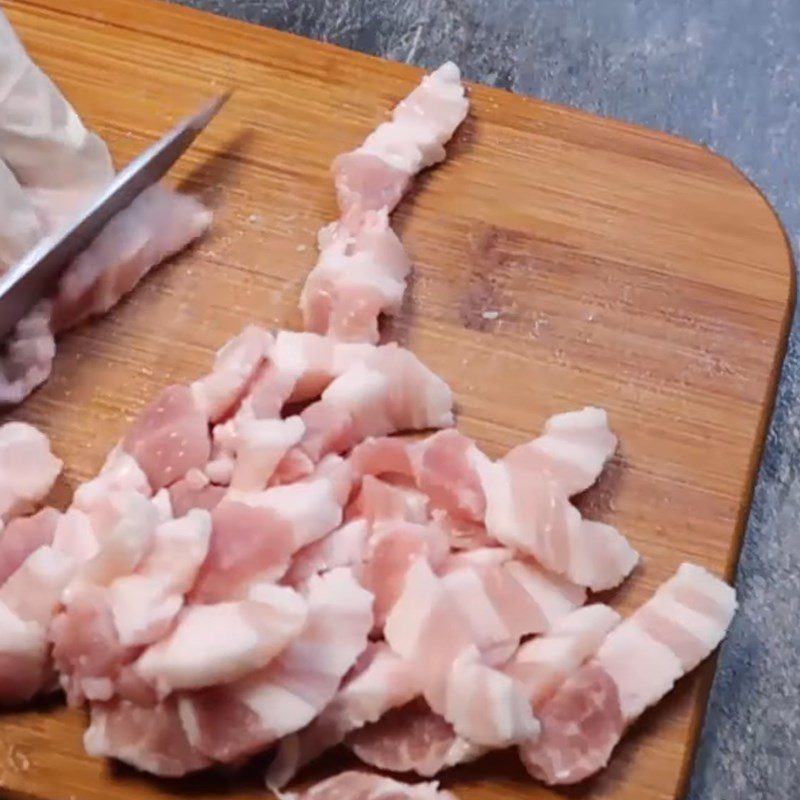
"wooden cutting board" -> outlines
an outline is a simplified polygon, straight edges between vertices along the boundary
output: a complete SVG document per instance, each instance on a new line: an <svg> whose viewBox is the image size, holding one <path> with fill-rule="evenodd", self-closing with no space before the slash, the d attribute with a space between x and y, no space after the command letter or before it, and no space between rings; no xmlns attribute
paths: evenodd
<svg viewBox="0 0 800 800"><path fill-rule="evenodd" d="M733 576L794 298L792 261L783 231L764 199L732 165L695 145L665 135L482 87L472 87L473 112L449 148L449 162L423 177L395 217L416 268L408 302L393 332L450 382L457 394L461 426L493 455L536 432L549 414L591 403L607 407L622 446L600 484L583 498L583 511L619 526L643 554L644 564L611 601L625 611L639 603L686 558ZM41 0L4 4L30 50L124 163L202 100L228 86L237 90L229 106L175 171L185 190L199 193L216 211L216 225L205 240L164 267L107 317L64 337L52 380L12 416L40 424L68 465L53 502L64 505L76 483L92 475L137 410L164 384L189 381L209 368L213 351L249 322L296 327L298 290L314 260L314 232L337 215L328 167L335 154L352 148L420 78L417 70L256 27L145 0ZM143 800L181 796L239 799L265 797L257 768L241 776L161 783L84 756L81 744L83 716L53 701L32 710L0 715L0 784L11 796L49 800ZM709 663L631 729L606 772L566 797L662 800L682 795L713 668ZM495 756L452 774L444 781L465 800L556 797L532 781L510 756ZM327 769L351 763L338 754Z"/></svg>

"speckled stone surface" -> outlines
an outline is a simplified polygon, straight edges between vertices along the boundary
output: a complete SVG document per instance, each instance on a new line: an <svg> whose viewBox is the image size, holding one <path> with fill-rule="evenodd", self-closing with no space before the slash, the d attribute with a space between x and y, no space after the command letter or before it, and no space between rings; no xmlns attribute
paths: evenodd
<svg viewBox="0 0 800 800"><path fill-rule="evenodd" d="M449 57L458 62L468 78L680 134L705 144L734 161L763 190L781 216L797 252L800 242L800 23L800 0L181 0L187 4L430 68ZM795 325L740 566L738 585L742 606L723 651L689 796L693 800L788 800L800 796L800 413L800 328Z"/></svg>

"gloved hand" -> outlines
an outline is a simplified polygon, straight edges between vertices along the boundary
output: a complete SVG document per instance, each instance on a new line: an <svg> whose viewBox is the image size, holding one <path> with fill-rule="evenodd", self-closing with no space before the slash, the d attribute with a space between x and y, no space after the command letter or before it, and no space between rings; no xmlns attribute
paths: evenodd
<svg viewBox="0 0 800 800"><path fill-rule="evenodd" d="M6 270L43 237L64 224L111 181L115 172L107 146L97 135L87 130L75 111L51 80L33 63L9 23L0 10L0 270ZM17 326L0 361L0 403L18 403L49 376L55 354L54 335L92 315L106 312L154 266L178 251L206 230L212 215L195 200L157 184L143 193L132 205L112 220L90 246L66 269L52 298L41 301Z"/></svg>

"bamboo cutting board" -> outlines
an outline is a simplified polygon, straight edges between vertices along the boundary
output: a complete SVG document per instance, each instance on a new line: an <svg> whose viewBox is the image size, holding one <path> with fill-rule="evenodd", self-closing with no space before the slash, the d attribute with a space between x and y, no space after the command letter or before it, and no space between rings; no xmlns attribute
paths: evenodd
<svg viewBox="0 0 800 800"><path fill-rule="evenodd" d="M422 178L395 217L417 269L408 302L392 332L449 381L457 394L461 426L493 455L536 432L548 414L587 404L604 405L621 440L621 449L598 486L583 499L584 512L619 526L641 552L645 563L611 601L625 611L639 603L686 558L729 576L733 574L794 297L791 256L780 225L763 198L732 165L695 145L663 135L482 87L472 88L473 113L453 141L448 162ZM209 368L213 351L250 321L296 328L298 291L314 259L314 233L337 214L328 168L335 154L353 148L420 78L417 70L263 29L145 0L40 0L4 4L28 47L124 163L202 100L226 87L237 89L229 106L176 170L184 189L199 193L216 212L215 229L205 240L161 269L107 317L64 338L52 380L13 415L41 425L68 466L53 501L64 506L76 483L92 475L133 416L162 385L190 380ZM243 775L161 783L86 757L81 750L82 715L53 701L35 709L0 715L0 785L11 797L41 800L143 800L174 797L247 799L266 796L255 768ZM709 663L630 730L607 771L567 797L615 800L664 800L682 795L713 667ZM465 800L529 799L558 796L530 781L511 756L495 756L447 776L446 784ZM328 759L327 771L345 764L345 755Z"/></svg>

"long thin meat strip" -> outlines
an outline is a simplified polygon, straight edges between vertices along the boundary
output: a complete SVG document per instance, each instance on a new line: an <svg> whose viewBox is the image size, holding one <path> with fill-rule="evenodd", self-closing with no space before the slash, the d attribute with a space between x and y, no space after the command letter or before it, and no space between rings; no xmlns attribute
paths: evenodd
<svg viewBox="0 0 800 800"><path fill-rule="evenodd" d="M10 422L0 426L0 520L7 522L11 518L30 511L43 500L50 490L61 470L62 462L52 454L48 438L33 426L20 422Z"/></svg>
<svg viewBox="0 0 800 800"><path fill-rule="evenodd" d="M514 679L488 667L480 660L471 630L441 580L432 572L425 558L418 558L408 571L403 591L388 615L384 630L386 640L395 652L414 666L425 698L433 710L443 715L454 727L458 733L473 742L499 747L522 741L536 733L538 725L524 696L523 689ZM481 709L479 714L472 713L473 709Z"/></svg>
<svg viewBox="0 0 800 800"><path fill-rule="evenodd" d="M333 698L343 678L367 646L367 636L372 623L371 595L359 585L348 568L338 568L310 580L308 591L309 616L303 631L286 650L266 667L233 684L181 695L179 706L183 722L191 743L209 758L224 763L232 762L261 750L279 739L304 727L316 717Z"/></svg>
<svg viewBox="0 0 800 800"><path fill-rule="evenodd" d="M619 584L638 563L638 554L615 528L603 523L585 520L568 498L596 477L616 445L616 439L607 430L605 413L588 407L582 411L557 417L550 421L544 435L530 443L514 449L504 458L496 462L481 461L477 464L487 501L486 526L489 534L505 545L529 554L547 568L595 591L611 588Z"/></svg>
<svg viewBox="0 0 800 800"><path fill-rule="evenodd" d="M347 771L316 784L298 795L290 793L285 795L286 800L457 800L451 792L440 790L437 782L429 783L407 784L381 776L365 772Z"/></svg>
<svg viewBox="0 0 800 800"><path fill-rule="evenodd" d="M578 782L604 767L624 731L645 709L659 701L682 676L693 669L716 648L726 633L736 607L735 593L732 588L700 567L686 563L649 600L605 638L594 657L564 683L539 710L542 727L542 737L519 748L528 772L550 784L568 784Z"/></svg>
<svg viewBox="0 0 800 800"><path fill-rule="evenodd" d="M394 109L391 121L381 124L356 150L339 156L334 162L333 171L340 208L344 214L354 207L366 210L393 209L409 186L411 178L419 171L445 158L444 146L467 115L469 107L458 66L448 61L422 80L419 86Z"/></svg>
<svg viewBox="0 0 800 800"><path fill-rule="evenodd" d="M362 762L381 770L400 773L412 772L424 777L431 777L450 767L477 759L488 749L468 742L456 734L452 726L440 715L432 711L421 698L404 706L388 711L376 722L367 725L351 733L347 740L347 745Z"/></svg>
<svg viewBox="0 0 800 800"><path fill-rule="evenodd" d="M369 723L377 722L388 710L404 705L418 695L418 688L411 668L383 642L374 642L368 647L346 678L334 699L311 724L302 730L281 740L276 756L267 773L267 785L272 788L280 788L287 784L301 768L329 749L344 741L347 735Z"/></svg>
<svg viewBox="0 0 800 800"><path fill-rule="evenodd" d="M342 218L338 223L323 228L319 235L320 255L303 288L300 304L305 328L344 341L377 343L379 336L378 320L381 314L396 314L401 306L410 264L401 243L389 226L389 215L417 172L445 158L444 145L467 114L468 104L456 65L447 63L430 75L394 110L391 121L381 124L356 151L339 156L334 163L333 170Z"/></svg>
<svg viewBox="0 0 800 800"><path fill-rule="evenodd" d="M72 263L62 277L53 300L52 330L57 333L72 327L89 317L105 314L136 286L153 267L181 250L207 230L213 215L194 198L176 193L164 185L156 184L143 192L124 210L112 219L86 249Z"/></svg>

